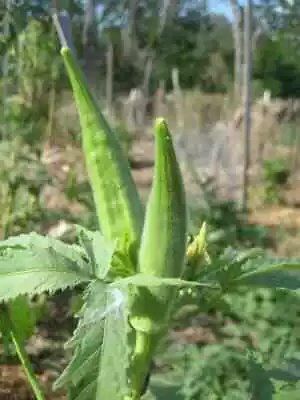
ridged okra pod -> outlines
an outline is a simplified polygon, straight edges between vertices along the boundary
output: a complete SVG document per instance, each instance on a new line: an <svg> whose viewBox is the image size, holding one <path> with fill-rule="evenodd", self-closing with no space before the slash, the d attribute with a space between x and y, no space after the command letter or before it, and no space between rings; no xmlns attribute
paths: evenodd
<svg viewBox="0 0 300 400"><path fill-rule="evenodd" d="M187 240L187 213L185 193L181 174L170 134L164 119L157 119L155 129L155 161L153 182L147 206L144 225L138 257L138 268L140 273L147 275L164 278L179 278L183 275ZM130 322L136 332L136 346L133 357L133 386L135 390L135 398L139 398L137 394L140 389L142 372L148 368L150 360L161 334L167 326L177 291L176 287L162 285L155 287L139 287L132 303Z"/></svg>
<svg viewBox="0 0 300 400"><path fill-rule="evenodd" d="M61 52L73 91L81 123L83 148L87 170L93 193L100 228L104 236L108 239L116 239L125 236L131 244L139 241L143 225L144 209L131 173L129 163L115 132L111 129L104 116L98 107L97 102L77 61L68 47L62 47Z"/></svg>

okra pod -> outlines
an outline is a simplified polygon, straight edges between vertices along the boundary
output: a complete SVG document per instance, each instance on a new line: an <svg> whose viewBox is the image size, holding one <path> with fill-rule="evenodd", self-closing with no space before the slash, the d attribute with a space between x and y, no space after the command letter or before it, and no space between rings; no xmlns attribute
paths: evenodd
<svg viewBox="0 0 300 400"><path fill-rule="evenodd" d="M157 277L180 278L183 273L187 239L187 212L185 192L180 169L177 160L170 133L164 119L157 119L155 129L155 161L153 183L148 202L138 258L138 268L140 273ZM158 331L168 322L168 317L176 293L176 289L169 287L162 286L154 289L141 288L138 307L142 310L130 320L135 329L150 333Z"/></svg>
<svg viewBox="0 0 300 400"><path fill-rule="evenodd" d="M81 123L83 148L87 170L93 193L100 228L104 236L111 241L124 236L131 243L138 243L142 230L144 215L144 209L131 173L128 160L115 133L110 127L101 111L93 94L90 90L86 79L76 59L68 47L62 47L61 52L73 91Z"/></svg>
<svg viewBox="0 0 300 400"><path fill-rule="evenodd" d="M139 272L149 276L175 278L179 278L183 275L187 240L187 211L184 187L171 136L164 119L157 119L155 129L155 161L153 182L146 210L145 220L138 257L138 266ZM136 346L133 354L132 367L134 371L133 376L134 399L137 399L143 380L143 373L147 371L149 364L161 335L167 327L177 291L176 287L162 285L158 287L138 287L131 305L130 322L136 333Z"/></svg>

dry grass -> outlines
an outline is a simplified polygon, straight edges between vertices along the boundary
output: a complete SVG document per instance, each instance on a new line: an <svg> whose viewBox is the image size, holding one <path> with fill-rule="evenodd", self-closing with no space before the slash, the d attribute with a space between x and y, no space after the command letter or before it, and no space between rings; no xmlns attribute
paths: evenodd
<svg viewBox="0 0 300 400"><path fill-rule="evenodd" d="M230 95L216 94L207 94L196 90L183 91L176 95L172 93L167 95L160 108L161 115L165 117L173 131L178 154L184 173L186 183L192 191L199 193L199 189L195 183L195 176L201 179L206 176L212 176L216 181L220 196L239 201L241 195L242 173L244 156L243 147L243 110L241 106L236 107ZM280 155L284 155L293 162L294 176L298 173L297 157L300 140L295 140L287 145L281 142L285 130L300 123L300 108L298 104L276 100L266 105L258 102L253 105L251 147L250 151L251 164L250 177L256 187L261 181L262 167L264 160ZM73 135L80 130L77 111L70 92L64 92L57 107L56 119L63 132L62 137ZM137 129L138 146L142 147L145 143L145 150L143 156L145 160L153 160L153 152L147 144L153 128L153 115L148 113L146 120L146 126L142 129ZM103 110L113 124L120 121L116 120L117 110ZM254 206L259 202L259 196L256 195ZM136 173L149 175L148 171ZM121 121L126 125L126 120ZM143 177L137 179L143 181Z"/></svg>

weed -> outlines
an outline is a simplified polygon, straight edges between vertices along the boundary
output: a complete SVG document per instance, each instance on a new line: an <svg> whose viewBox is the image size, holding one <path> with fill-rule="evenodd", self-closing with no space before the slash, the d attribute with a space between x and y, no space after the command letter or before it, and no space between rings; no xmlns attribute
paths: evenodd
<svg viewBox="0 0 300 400"><path fill-rule="evenodd" d="M264 176L265 196L265 200L269 203L273 203L277 204L281 202L281 189L287 185L290 174L290 170L286 159L280 158L278 157L264 162L264 171L263 169Z"/></svg>

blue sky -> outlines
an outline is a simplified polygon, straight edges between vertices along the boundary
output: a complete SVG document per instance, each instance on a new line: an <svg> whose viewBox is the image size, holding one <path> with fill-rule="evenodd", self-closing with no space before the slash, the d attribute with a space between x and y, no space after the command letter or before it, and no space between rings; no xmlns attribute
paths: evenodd
<svg viewBox="0 0 300 400"><path fill-rule="evenodd" d="M211 11L217 13L223 14L227 16L231 21L232 18L232 14L231 9L229 5L229 0L208 0L208 4ZM245 0L241 0L239 4L243 4ZM189 0L192 4L194 2L190 0ZM101 9L99 6L99 10L101 13Z"/></svg>
<svg viewBox="0 0 300 400"><path fill-rule="evenodd" d="M229 6L229 0L209 0L209 6L211 10L211 11L224 14L230 19L232 18L232 15L231 10Z"/></svg>

